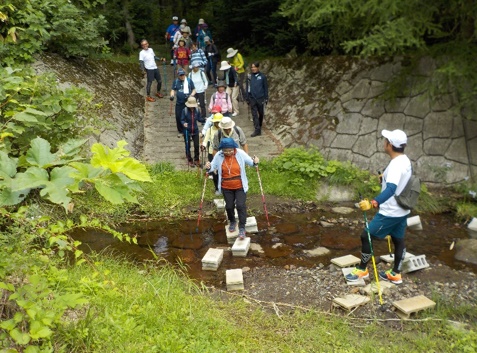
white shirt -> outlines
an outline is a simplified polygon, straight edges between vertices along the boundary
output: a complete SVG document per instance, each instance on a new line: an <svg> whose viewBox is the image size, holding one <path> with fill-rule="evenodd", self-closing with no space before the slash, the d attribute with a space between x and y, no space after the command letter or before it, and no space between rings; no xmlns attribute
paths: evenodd
<svg viewBox="0 0 477 353"><path fill-rule="evenodd" d="M193 83L197 93L202 93L206 90L208 82L208 80L206 76L200 68L197 72L191 71L190 76L191 79Z"/></svg>
<svg viewBox="0 0 477 353"><path fill-rule="evenodd" d="M399 195L405 187L411 176L412 172L411 161L406 155L402 154L392 159L386 168L383 174L382 185L382 191L386 190L386 183L391 183L397 185L395 194ZM398 205L393 194L393 196L379 206L379 213L388 217L402 217L410 213L410 210L404 209Z"/></svg>
<svg viewBox="0 0 477 353"><path fill-rule="evenodd" d="M157 66L155 60L155 56L154 52L152 48L148 48L147 50L142 49L139 55L139 61L143 61L145 69L150 70L157 69Z"/></svg>

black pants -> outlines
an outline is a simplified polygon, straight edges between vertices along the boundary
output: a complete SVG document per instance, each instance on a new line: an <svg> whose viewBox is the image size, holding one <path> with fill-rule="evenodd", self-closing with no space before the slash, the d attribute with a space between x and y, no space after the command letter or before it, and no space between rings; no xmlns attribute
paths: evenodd
<svg viewBox="0 0 477 353"><path fill-rule="evenodd" d="M406 253L404 238L391 237L394 247L394 265L393 270L396 274L401 272L402 263ZM361 262L358 268L365 269L367 264L371 258L371 247L369 243L368 234L367 230L365 228L361 235L362 250L361 251ZM383 240L383 239L371 236L371 240Z"/></svg>
<svg viewBox="0 0 477 353"><path fill-rule="evenodd" d="M184 132L184 128L182 124L181 123L181 114L185 107L185 102L183 103L176 103L175 108L175 114L177 129L179 133L183 133Z"/></svg>
<svg viewBox="0 0 477 353"><path fill-rule="evenodd" d="M218 189L218 175L217 173L213 173L212 176L213 176L213 180L216 192ZM212 161L214 156L213 155L213 154L208 153L208 161L210 162Z"/></svg>
<svg viewBox="0 0 477 353"><path fill-rule="evenodd" d="M161 76L158 68L155 69L149 70L146 69L147 77L147 83L146 90L147 96L150 96L150 92L151 86L154 80L158 81L157 82L157 92L160 93L162 83Z"/></svg>
<svg viewBox="0 0 477 353"><path fill-rule="evenodd" d="M264 117L264 105L263 100L257 100L251 97L250 101L251 113L252 113L253 121L255 132L261 133L261 130Z"/></svg>
<svg viewBox="0 0 477 353"><path fill-rule="evenodd" d="M187 130L186 132L184 128L184 137L186 152L186 156L189 162L195 161L199 161L199 135L198 133L194 133L194 135L191 135ZM193 143L194 147L194 159L192 159L190 149L191 145L191 141Z"/></svg>
<svg viewBox="0 0 477 353"><path fill-rule="evenodd" d="M228 189L223 189L222 187L222 192L224 197L225 203L225 207L228 219L231 222L235 221L235 217L234 213L235 207L237 210L239 221L239 229L245 228L246 220L247 216L246 205L246 194L243 189L244 188L234 190Z"/></svg>
<svg viewBox="0 0 477 353"><path fill-rule="evenodd" d="M196 93L195 97L196 97L199 103L201 115L205 119L207 115L206 110L205 96L205 92L201 92L203 93Z"/></svg>
<svg viewBox="0 0 477 353"><path fill-rule="evenodd" d="M206 73L208 80L214 84L217 84L217 75L216 71L217 61L213 59L209 58L207 62L206 71Z"/></svg>

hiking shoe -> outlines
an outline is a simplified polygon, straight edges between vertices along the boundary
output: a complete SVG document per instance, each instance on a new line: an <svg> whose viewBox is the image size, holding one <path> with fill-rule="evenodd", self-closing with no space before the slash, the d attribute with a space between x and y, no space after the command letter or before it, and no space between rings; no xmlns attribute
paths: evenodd
<svg viewBox="0 0 477 353"><path fill-rule="evenodd" d="M239 238L241 240L243 240L245 238L246 234L245 230L244 228L240 228L239 231L238 239Z"/></svg>
<svg viewBox="0 0 477 353"><path fill-rule="evenodd" d="M262 135L260 134L262 133L258 131L254 131L251 135L251 137L254 137Z"/></svg>
<svg viewBox="0 0 477 353"><path fill-rule="evenodd" d="M155 102L155 98L148 96L146 98L147 101L151 102Z"/></svg>
<svg viewBox="0 0 477 353"><path fill-rule="evenodd" d="M158 92L157 94L156 92L156 96L159 98L163 98L164 97L163 94L162 94Z"/></svg>
<svg viewBox="0 0 477 353"><path fill-rule="evenodd" d="M379 272L379 276L380 278L391 282L392 283L397 284L401 284L402 282L402 278L400 273L396 273L391 269L390 269L386 271L381 271Z"/></svg>
<svg viewBox="0 0 477 353"><path fill-rule="evenodd" d="M234 112L232 115L232 117L234 117L238 116L238 112Z"/></svg>
<svg viewBox="0 0 477 353"><path fill-rule="evenodd" d="M209 179L213 180L213 175L209 175L208 178ZM218 190L217 189L217 191L218 191Z"/></svg>
<svg viewBox="0 0 477 353"><path fill-rule="evenodd" d="M229 228L229 232L235 232L237 224L237 222L236 221L232 221L231 223L230 221Z"/></svg>
<svg viewBox="0 0 477 353"><path fill-rule="evenodd" d="M349 274L345 276L346 280L352 282L357 281L361 278L365 279L369 277L369 272L367 268L363 270L357 267Z"/></svg>

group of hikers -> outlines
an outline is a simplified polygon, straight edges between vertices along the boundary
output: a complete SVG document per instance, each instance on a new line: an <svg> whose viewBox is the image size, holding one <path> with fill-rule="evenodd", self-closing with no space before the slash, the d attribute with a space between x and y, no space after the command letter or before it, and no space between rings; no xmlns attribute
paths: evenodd
<svg viewBox="0 0 477 353"><path fill-rule="evenodd" d="M266 76L260 72L260 65L257 61L250 65L250 74L246 77L243 58L237 49L227 48L227 60L220 61L221 80L218 80L216 70L220 55L213 41L208 25L201 18L194 32L195 42L191 37L191 31L184 18L178 25L178 17L174 16L165 36L171 47L171 65L177 66L177 75L171 87L170 96L171 103L176 98L175 113L178 137L184 137L187 158L189 166L199 166L199 151L206 152L208 161L204 165L214 182L215 192L223 195L229 226L229 231L234 232L237 227L234 211L237 208L239 239L245 238L246 207L246 194L249 187L244 165L255 166L259 163L258 157L249 157L246 137L242 129L231 119L239 114L238 96L241 96L250 106L253 118L254 130L250 137L260 136L264 115L264 110L268 100L268 85ZM370 201L364 199L359 202L359 208L365 212L373 208L379 208L378 212L370 223L366 225L361 235L362 246L360 264L345 279L351 282L370 276L366 266L373 256L372 239L382 239L390 235L395 247L393 268L379 273L380 278L398 284L402 283L401 270L406 251L404 241L404 237L409 211L398 204L395 197L404 190L412 174L411 162L404 152L407 142L407 135L401 130L382 130L384 152L392 159L381 176L382 184L381 193ZM145 39L141 41L142 50L139 55L140 64L147 77L146 96L147 101L155 101L150 95L150 90L153 80L157 81L157 97L162 98L161 90L161 78L155 60L166 60L157 58ZM205 91L210 84L217 88L206 107ZM190 149L191 142L194 146L193 158ZM204 123L203 128L199 130L198 122ZM242 87L245 80L246 86Z"/></svg>

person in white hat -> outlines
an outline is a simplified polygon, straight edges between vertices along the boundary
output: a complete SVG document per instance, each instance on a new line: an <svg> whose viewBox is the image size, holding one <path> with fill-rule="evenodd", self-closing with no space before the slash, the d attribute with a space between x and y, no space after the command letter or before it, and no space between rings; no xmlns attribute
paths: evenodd
<svg viewBox="0 0 477 353"><path fill-rule="evenodd" d="M200 130L198 126L197 122L205 123L205 119L201 116L196 99L195 97L189 96L185 105L186 106L183 110L181 114L181 123L184 128L184 138L186 151L186 155L188 162L190 166L195 166L199 165L199 156L200 152L199 147L199 138ZM190 150L191 140L194 145L194 158L192 159Z"/></svg>
<svg viewBox="0 0 477 353"><path fill-rule="evenodd" d="M230 117L223 117L219 124L220 130L214 136L212 146L213 144L213 154L215 155L219 149L220 142L224 138L230 137L248 154L248 146L246 137L242 129L238 126L235 123Z"/></svg>
<svg viewBox="0 0 477 353"><path fill-rule="evenodd" d="M183 18L180 23L182 25L184 25L184 29L189 33L191 33L191 30L187 23L187 20Z"/></svg>
<svg viewBox="0 0 477 353"><path fill-rule="evenodd" d="M402 208L396 201L395 196L401 193L412 175L412 168L410 159L404 154L404 150L407 144L407 137L404 131L396 129L392 131L386 130L382 130L384 152L389 156L391 160L382 175L382 186L381 193L372 200L364 199L359 202L359 206L361 210L366 211L372 208L379 208L378 212L368 226L361 234L361 241L362 245L361 254L361 263L345 278L349 281L357 281L361 278L369 278L369 272L367 268L367 264L372 256L371 245L368 239L368 230L370 236L374 239L382 240L388 235L390 235L394 245L394 264L393 268L386 271L380 271L378 276L382 279L387 280L395 284L402 284L401 268L406 252L404 240L405 232L407 225L407 220L410 210Z"/></svg>
<svg viewBox="0 0 477 353"><path fill-rule="evenodd" d="M245 97L245 93L243 84L245 79L245 64L242 56L237 49L232 48L228 48L227 51L227 58L231 66L234 68L238 75L239 87L241 94L242 92L242 97Z"/></svg>
<svg viewBox="0 0 477 353"><path fill-rule="evenodd" d="M179 29L178 17L177 16L173 16L172 18L172 22L168 27L166 31L165 36L166 43L169 43L171 52L171 65L173 65L173 58L174 36Z"/></svg>
<svg viewBox="0 0 477 353"><path fill-rule="evenodd" d="M232 104L232 108L233 112L232 117L238 116L239 112L239 105L238 101L239 89L238 77L237 73L227 61L222 61L219 70L223 72L223 75L226 86L226 93L231 96Z"/></svg>

